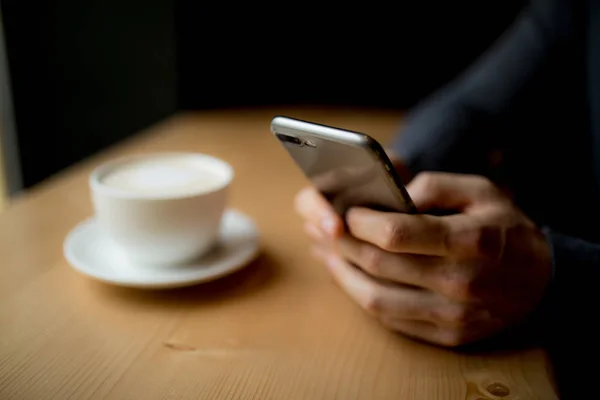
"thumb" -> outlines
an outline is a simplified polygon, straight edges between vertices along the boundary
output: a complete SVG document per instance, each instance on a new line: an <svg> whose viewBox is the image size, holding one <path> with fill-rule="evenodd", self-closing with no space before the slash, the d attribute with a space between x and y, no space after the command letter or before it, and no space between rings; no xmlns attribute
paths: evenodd
<svg viewBox="0 0 600 400"><path fill-rule="evenodd" d="M419 212L425 212L429 210L443 210L462 211L471 206L477 203L488 201L499 196L499 192L495 185L489 180L483 176L447 173L435 172L425 172L417 175L407 186L407 190Z"/></svg>

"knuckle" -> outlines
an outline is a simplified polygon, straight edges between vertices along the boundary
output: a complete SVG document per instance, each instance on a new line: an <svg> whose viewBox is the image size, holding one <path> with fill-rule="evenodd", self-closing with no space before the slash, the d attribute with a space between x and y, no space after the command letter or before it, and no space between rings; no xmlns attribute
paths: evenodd
<svg viewBox="0 0 600 400"><path fill-rule="evenodd" d="M471 257L478 257L482 254L483 250L483 244L484 238L483 229L479 228L465 233L463 245L463 250L465 254Z"/></svg>
<svg viewBox="0 0 600 400"><path fill-rule="evenodd" d="M454 305L446 307L441 313L440 317L444 323L450 326L457 328L462 328L466 327L469 323L471 314L470 310L464 305Z"/></svg>
<svg viewBox="0 0 600 400"><path fill-rule="evenodd" d="M382 257L383 259L382 251L371 245L363 244L360 250L359 259L361 263L361 267L369 274L377 277L381 276L382 272Z"/></svg>
<svg viewBox="0 0 600 400"><path fill-rule="evenodd" d="M366 295L365 293L364 299L361 305L367 311L375 315L380 315L382 311L382 298L380 292L374 288L370 288L372 289L367 290Z"/></svg>
<svg viewBox="0 0 600 400"><path fill-rule="evenodd" d="M415 182L414 186L418 187L418 190L422 191L426 193L435 193L439 185L438 181L438 177L435 173L429 172L422 172L415 177Z"/></svg>
<svg viewBox="0 0 600 400"><path fill-rule="evenodd" d="M392 251L397 248L399 244L406 240L408 233L397 222L390 218L383 226L383 231L381 236L381 240L380 247L385 250Z"/></svg>
<svg viewBox="0 0 600 400"><path fill-rule="evenodd" d="M467 276L463 274L447 274L443 279L441 283L440 281L441 294L449 298L460 300L468 300L472 298L472 280Z"/></svg>
<svg viewBox="0 0 600 400"><path fill-rule="evenodd" d="M498 228L492 227L479 227L466 233L463 250L468 257L477 258L496 258L501 251L501 236L502 234Z"/></svg>

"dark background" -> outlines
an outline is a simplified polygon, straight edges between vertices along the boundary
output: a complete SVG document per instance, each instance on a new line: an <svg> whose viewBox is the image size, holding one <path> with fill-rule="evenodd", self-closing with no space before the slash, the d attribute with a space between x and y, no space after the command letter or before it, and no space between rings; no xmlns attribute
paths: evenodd
<svg viewBox="0 0 600 400"><path fill-rule="evenodd" d="M23 183L27 187L171 114L177 110L276 105L342 105L407 109L458 74L505 30L522 7L523 1L507 0L436 2L398 2L385 6L375 3L346 5L342 8L293 3L245 8L229 3L222 5L186 0L50 1L0 0L12 87Z"/></svg>

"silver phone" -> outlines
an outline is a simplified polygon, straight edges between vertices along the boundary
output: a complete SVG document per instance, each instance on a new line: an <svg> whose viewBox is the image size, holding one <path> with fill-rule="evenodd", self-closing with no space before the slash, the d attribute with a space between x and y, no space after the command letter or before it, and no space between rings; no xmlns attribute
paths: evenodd
<svg viewBox="0 0 600 400"><path fill-rule="evenodd" d="M416 208L383 148L376 140L365 134L283 116L275 116L271 122L271 131L287 151L292 158L316 188L329 202L337 213L343 217L349 208L355 206L369 207L376 210L409 213L416 213Z"/></svg>

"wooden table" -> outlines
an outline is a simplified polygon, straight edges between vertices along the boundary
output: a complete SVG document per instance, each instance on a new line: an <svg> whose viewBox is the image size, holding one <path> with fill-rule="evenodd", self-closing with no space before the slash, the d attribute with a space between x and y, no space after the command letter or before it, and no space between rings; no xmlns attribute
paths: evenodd
<svg viewBox="0 0 600 400"><path fill-rule="evenodd" d="M325 270L308 256L308 240L303 236L299 218L291 211L294 193L307 182L268 131L272 115L281 113L367 132L384 141L399 127L399 114L390 112L298 109L292 110L218 111L177 115L41 184L15 201L0 217L0 399L283 399L529 399L556 399L545 353L541 348L470 355L420 344L385 330L351 301L333 284ZM230 162L237 172L230 205L251 215L258 224L262 239L262 256L244 270L221 280L190 288L167 291L142 291L109 286L84 277L70 268L62 254L62 241L71 228L92 213L86 177L94 166L117 155L158 151L195 151L213 154ZM495 385L511 391L506 397L494 396L487 390Z"/></svg>

